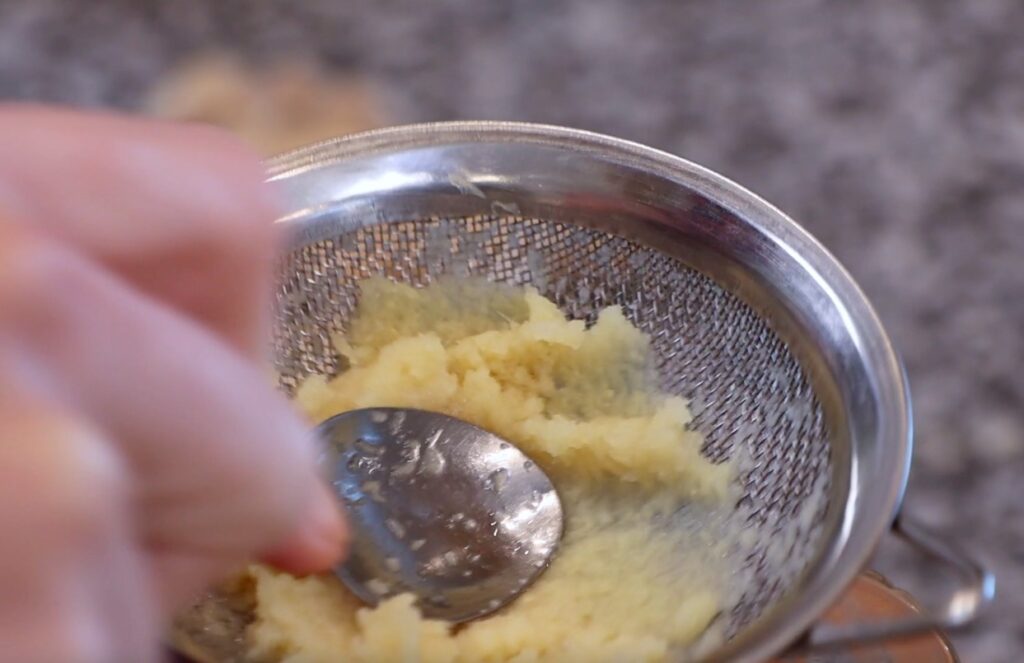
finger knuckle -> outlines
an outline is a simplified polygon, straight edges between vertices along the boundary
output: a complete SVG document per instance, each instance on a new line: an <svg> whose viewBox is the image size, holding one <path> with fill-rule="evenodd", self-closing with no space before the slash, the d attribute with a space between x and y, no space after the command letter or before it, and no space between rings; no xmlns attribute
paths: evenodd
<svg viewBox="0 0 1024 663"><path fill-rule="evenodd" d="M8 228L0 234L0 307L0 313L7 316L22 315L29 311L55 310L60 308L52 305L62 299L64 295L78 280L74 263L56 247L20 231Z"/></svg>
<svg viewBox="0 0 1024 663"><path fill-rule="evenodd" d="M94 619L88 619L77 615L55 620L57 622L49 626L50 636L45 641L37 645L38 649L30 654L28 660L49 661L71 663L108 663L113 649L110 640L110 634L104 633L96 626Z"/></svg>
<svg viewBox="0 0 1024 663"><path fill-rule="evenodd" d="M32 520L24 525L69 545L77 545L106 536L117 511L124 502L126 490L122 468L114 450L94 432L81 425L39 412L25 411L5 415L5 437L16 441L3 461L6 477L4 483L14 503L23 502L22 516Z"/></svg>
<svg viewBox="0 0 1024 663"><path fill-rule="evenodd" d="M62 527L69 537L81 537L89 539L105 535L112 519L122 504L125 491L118 462L112 449L97 439L94 434L79 427L62 426L55 434L61 436L61 441L53 446L54 459L47 474L51 513L58 526Z"/></svg>
<svg viewBox="0 0 1024 663"><path fill-rule="evenodd" d="M210 230L221 240L224 247L239 251L245 251L258 246L271 234L271 225L278 211L266 181L266 171L260 156L249 146L240 139L224 131L208 127L196 127L197 141L203 143L209 157L206 163L209 180L217 183L228 195L225 207L210 220Z"/></svg>

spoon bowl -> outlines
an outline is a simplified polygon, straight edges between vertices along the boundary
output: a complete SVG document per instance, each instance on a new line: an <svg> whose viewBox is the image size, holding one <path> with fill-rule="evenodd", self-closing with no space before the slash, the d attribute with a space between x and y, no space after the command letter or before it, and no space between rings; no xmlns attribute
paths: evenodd
<svg viewBox="0 0 1024 663"><path fill-rule="evenodd" d="M442 414L413 409L375 408L346 412L326 420L316 429L324 443L319 462L348 513L353 540L349 558L334 571L350 590L371 605L398 594L412 593L423 615L455 623L482 617L511 602L547 568L562 536L563 514L560 499L547 475L516 446L476 426Z"/></svg>

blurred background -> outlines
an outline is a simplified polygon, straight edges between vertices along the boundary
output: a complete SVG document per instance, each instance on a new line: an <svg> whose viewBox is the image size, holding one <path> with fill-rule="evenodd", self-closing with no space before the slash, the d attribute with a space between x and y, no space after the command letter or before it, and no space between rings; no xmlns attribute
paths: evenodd
<svg viewBox="0 0 1024 663"><path fill-rule="evenodd" d="M907 362L916 406L917 442L907 509L937 529L983 553L1000 573L1000 600L981 626L953 638L964 661L1012 661L1024 650L1024 220L1024 5L1020 0L864 0L846 3L810 0L692 2L685 0L266 0L260 1L0 0L0 97L133 111L216 123L236 130L268 154L320 138L387 124L450 119L512 119L564 124L640 141L709 166L761 194L806 226L844 262L874 302ZM888 543L880 563L898 585L930 585L933 571Z"/></svg>

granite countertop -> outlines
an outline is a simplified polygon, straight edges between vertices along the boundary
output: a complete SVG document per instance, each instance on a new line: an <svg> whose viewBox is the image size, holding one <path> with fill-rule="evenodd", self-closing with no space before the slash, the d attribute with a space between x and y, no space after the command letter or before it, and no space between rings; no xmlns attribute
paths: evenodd
<svg viewBox="0 0 1024 663"><path fill-rule="evenodd" d="M811 230L845 263L872 299L906 360L916 405L917 445L906 507L923 520L984 554L1000 575L1000 598L981 626L954 639L965 661L1012 661L1024 647L1024 488L1024 85L1024 4L1017 0L867 0L856 3L798 0L743 3L670 0L577 0L493 2L396 0L217 2L26 1L0 3L0 96L12 98L136 108L151 83L183 56L207 47L223 46L257 60L298 53L371 78L380 85L394 121L471 118L531 120L577 126L633 139L680 154L729 176L774 202ZM885 545L881 565L912 588L931 576L906 554Z"/></svg>

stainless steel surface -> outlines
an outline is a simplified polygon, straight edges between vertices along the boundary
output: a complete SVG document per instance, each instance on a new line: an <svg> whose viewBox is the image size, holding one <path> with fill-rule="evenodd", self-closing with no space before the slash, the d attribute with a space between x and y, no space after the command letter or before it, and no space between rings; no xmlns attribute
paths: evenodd
<svg viewBox="0 0 1024 663"><path fill-rule="evenodd" d="M358 597L372 605L397 594L412 592L416 597L423 615L456 623L484 616L509 603L546 569L562 535L563 517L560 499L547 475L517 447L480 428L443 414L409 409L375 408L347 412L328 419L317 428L324 443L319 463L346 506L353 537L350 557L335 572Z"/></svg>
<svg viewBox="0 0 1024 663"><path fill-rule="evenodd" d="M723 608L719 623L728 641L706 654L708 660L760 661L779 653L805 633L862 569L897 512L906 483L911 445L909 394L901 365L873 310L850 277L828 252L791 220L754 194L699 166L640 145L576 130L522 124L469 122L401 127L316 145L273 161L270 174L291 212L280 222L291 232L291 247L281 266L274 354L282 388L290 391L308 374L333 374L345 369L330 340L345 329L359 297L358 280L375 274L420 286L443 274L474 274L497 281L533 285L573 317L591 320L606 305L620 305L631 320L650 335L664 389L688 398L709 459L737 458L742 492L731 526L748 531L749 548L736 564L742 587Z"/></svg>
<svg viewBox="0 0 1024 663"><path fill-rule="evenodd" d="M865 565L879 538L888 529L905 485L910 447L909 401L901 367L873 311L847 274L817 242L773 207L738 186L698 166L648 148L580 131L502 123L458 123L417 126L374 132L288 154L272 164L272 177L293 212L282 222L293 231L293 249L283 266L276 354L283 387L292 388L304 375L341 370L329 336L343 330L358 298L357 279L377 274L420 285L443 273L471 273L506 282L532 283L574 317L591 318L601 307L618 303L652 339L665 389L689 398L710 458L749 456L754 465L739 478L745 491L738 518L758 535L742 570L750 579L746 591L724 610L729 642L712 657L759 661L779 651L805 631ZM818 507L813 502L818 489L828 496Z"/></svg>
<svg viewBox="0 0 1024 663"><path fill-rule="evenodd" d="M908 516L901 514L894 523L893 532L931 561L944 567L942 571L952 572L956 577L954 587L940 607L922 609L919 613L898 620L833 626L817 626L809 632L799 647L800 653L824 652L839 650L855 644L889 639L938 628L953 629L970 623L984 606L995 597L995 579L992 573L979 561Z"/></svg>

